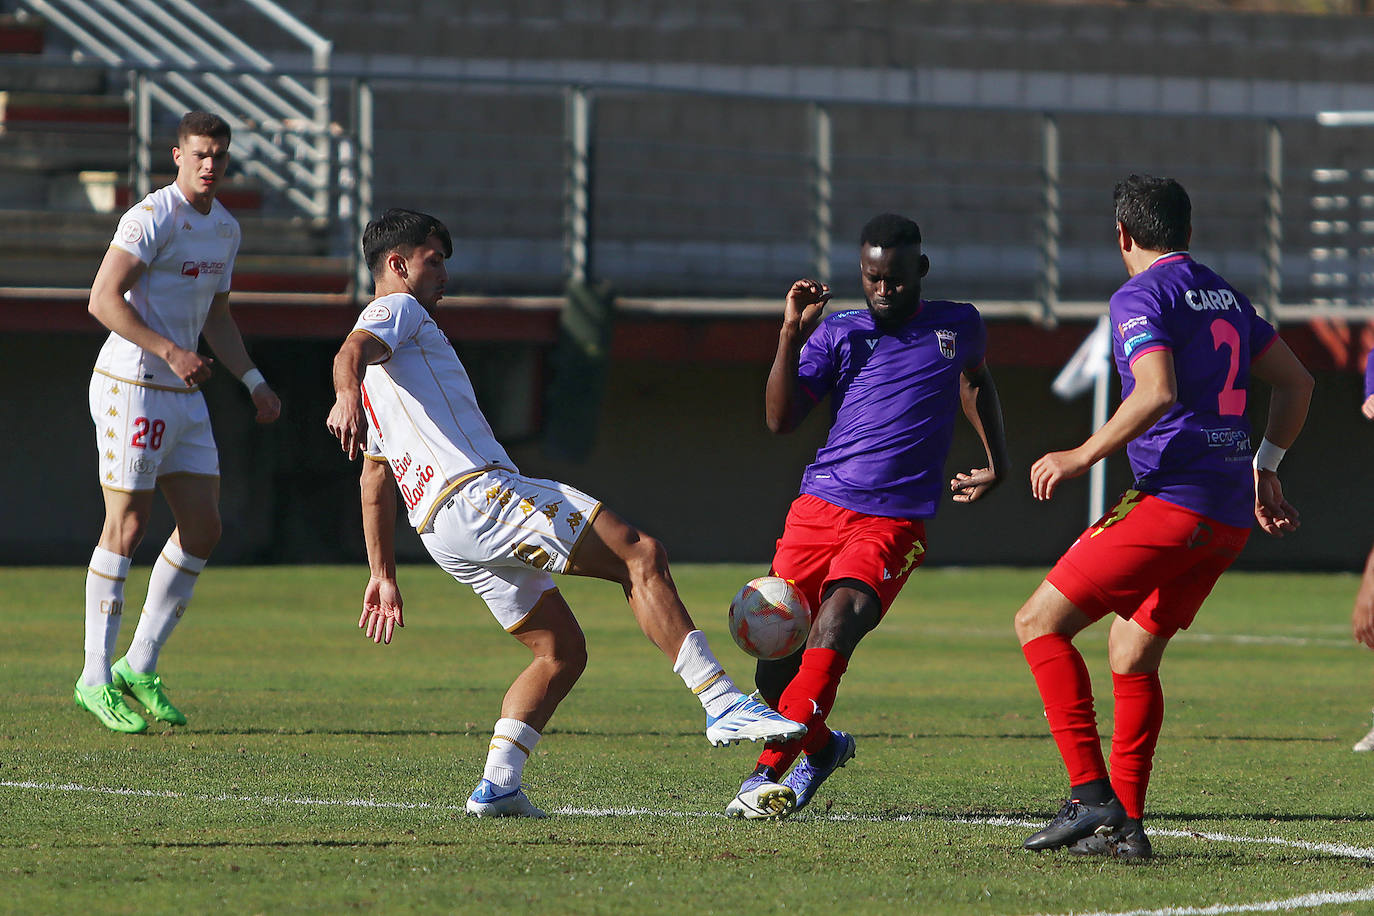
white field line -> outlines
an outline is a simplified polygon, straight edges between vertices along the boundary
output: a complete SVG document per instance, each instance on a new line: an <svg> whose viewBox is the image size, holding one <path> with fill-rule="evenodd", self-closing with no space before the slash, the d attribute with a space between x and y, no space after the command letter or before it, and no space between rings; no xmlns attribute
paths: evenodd
<svg viewBox="0 0 1374 916"><path fill-rule="evenodd" d="M71 783L60 784L25 781L0 780L0 787L53 792L65 792L135 797L178 799L202 802L237 802L262 806L283 805L413 810L462 811L464 807L420 802L386 802L367 799L316 799L307 797L191 794L168 791L95 787ZM1277 912L1337 904L1374 901L1374 886L1351 892L1320 892L1283 899L1244 904L1217 904L1208 906L1069 913L1064 916L1221 916L1234 913ZM1374 861L1374 848L1344 844L1318 843L1273 837L1256 837L1177 830L1151 829L1152 835L1220 842L1277 846L1360 860ZM982 826L1033 828L1040 823L1004 817L970 818L943 818L927 815L899 815L888 817L856 815L831 815L815 819L851 822L908 822L931 820ZM726 815L716 812L672 812L643 808L585 808L563 807L553 812L571 816L596 817L641 816L718 818ZM811 819L804 814L799 819Z"/></svg>

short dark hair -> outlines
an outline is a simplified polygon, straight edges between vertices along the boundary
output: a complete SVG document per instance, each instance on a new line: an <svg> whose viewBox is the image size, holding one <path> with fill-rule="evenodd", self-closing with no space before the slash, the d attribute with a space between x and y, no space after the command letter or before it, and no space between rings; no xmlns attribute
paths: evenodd
<svg viewBox="0 0 1374 916"><path fill-rule="evenodd" d="M920 245L922 240L920 229L915 221L894 213L885 213L876 216L869 220L862 229L859 240L860 247L870 246L884 248L891 248L909 245Z"/></svg>
<svg viewBox="0 0 1374 916"><path fill-rule="evenodd" d="M406 209L392 208L367 224L363 232L362 243L365 262L369 270L375 277L384 257L392 251L397 251L408 257L415 248L423 244L431 236L435 236L442 242L446 259L452 255L452 240L449 232L441 221L425 213Z"/></svg>
<svg viewBox="0 0 1374 916"><path fill-rule="evenodd" d="M227 144L231 139L231 129L226 120L215 114L200 110L194 110L184 114L179 123L177 131L178 146L183 145L186 139L193 136L201 136L224 140Z"/></svg>
<svg viewBox="0 0 1374 916"><path fill-rule="evenodd" d="M1166 252L1187 249L1191 228L1191 201L1186 191L1176 179L1132 174L1114 185L1115 219L1123 226L1138 245L1147 250Z"/></svg>

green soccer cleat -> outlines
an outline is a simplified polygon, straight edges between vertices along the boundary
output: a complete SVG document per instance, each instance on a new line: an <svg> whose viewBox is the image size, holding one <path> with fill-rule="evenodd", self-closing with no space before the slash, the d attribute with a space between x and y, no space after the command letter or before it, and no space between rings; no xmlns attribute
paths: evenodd
<svg viewBox="0 0 1374 916"><path fill-rule="evenodd" d="M134 734L144 732L147 728L147 722L129 707L118 689L112 684L86 686L78 676L74 691L74 698L77 705L90 712L104 725L112 731Z"/></svg>
<svg viewBox="0 0 1374 916"><path fill-rule="evenodd" d="M185 725L188 719L167 698L160 676L155 673L141 674L133 671L129 666L126 657L116 662L111 669L114 686L138 700L155 718L174 725Z"/></svg>

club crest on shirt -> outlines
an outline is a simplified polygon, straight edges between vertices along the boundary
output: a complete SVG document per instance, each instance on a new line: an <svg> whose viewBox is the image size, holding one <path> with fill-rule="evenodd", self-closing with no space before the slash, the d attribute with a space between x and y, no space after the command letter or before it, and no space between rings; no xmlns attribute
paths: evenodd
<svg viewBox="0 0 1374 916"><path fill-rule="evenodd" d="M946 359L953 360L956 354L956 331L945 329L937 329L935 332L938 342L941 356Z"/></svg>
<svg viewBox="0 0 1374 916"><path fill-rule="evenodd" d="M374 304L365 309L362 315L363 320L375 322L387 321L391 317L391 312L387 306L379 304Z"/></svg>

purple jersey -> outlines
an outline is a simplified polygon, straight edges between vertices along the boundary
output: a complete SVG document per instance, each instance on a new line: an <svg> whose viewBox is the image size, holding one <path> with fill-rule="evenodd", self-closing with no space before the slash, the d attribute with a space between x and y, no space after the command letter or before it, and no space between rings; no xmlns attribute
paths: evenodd
<svg viewBox="0 0 1374 916"><path fill-rule="evenodd" d="M799 382L804 392L817 402L831 394L832 422L827 440L803 475L801 491L853 511L883 517L926 518L934 515L945 487L943 468L951 443L955 416L960 410L960 374L979 366L984 360L987 330L972 304L923 300L917 314L895 333L882 332L866 308L838 313L825 319L805 344L799 361Z"/></svg>
<svg viewBox="0 0 1374 916"><path fill-rule="evenodd" d="M1251 429L1246 415L1250 364L1277 338L1274 328L1256 313L1249 300L1218 275L1184 253L1173 253L1156 260L1151 267L1127 281L1110 299L1114 358L1121 377L1123 400L1136 386L1131 366L1142 355L1162 349L1172 352L1178 401L1148 430L1129 444L1126 450L1139 490L1229 525L1248 527L1254 520Z"/></svg>

